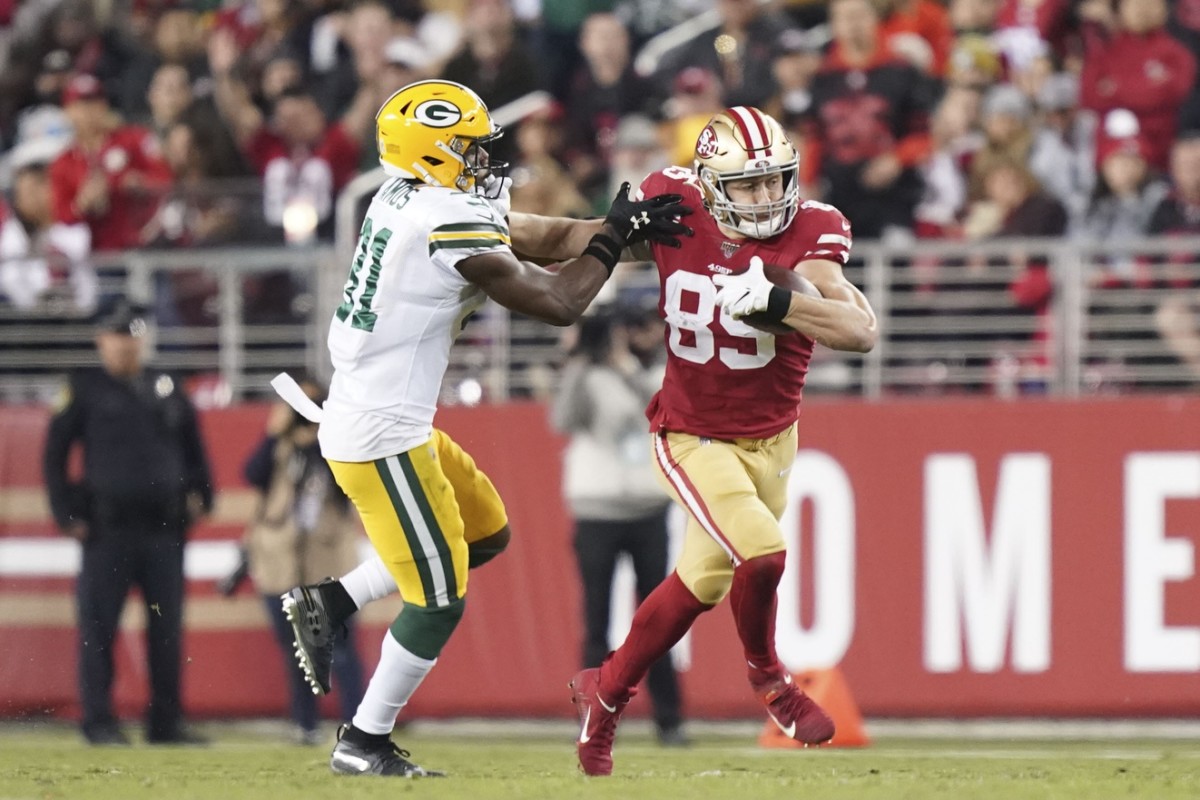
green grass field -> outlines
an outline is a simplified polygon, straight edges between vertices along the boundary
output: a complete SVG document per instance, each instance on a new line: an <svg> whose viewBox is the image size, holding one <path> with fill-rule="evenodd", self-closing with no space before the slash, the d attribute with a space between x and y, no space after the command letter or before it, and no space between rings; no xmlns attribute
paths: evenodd
<svg viewBox="0 0 1200 800"><path fill-rule="evenodd" d="M369 800L373 798L458 798L480 800L591 798L647 798L651 800L739 800L849 798L866 800L912 798L1026 799L1200 798L1200 744L1195 741L1117 740L1095 741L877 739L873 746L858 750L768 750L755 747L752 736L702 732L689 750L659 748L643 731L625 731L618 741L616 771L611 779L588 779L577 773L569 730L498 736L458 730L453 726L417 726L396 736L420 764L450 772L450 778L414 780L334 777L327 769L328 747L299 747L245 727L201 726L216 742L207 748L86 748L66 726L0 726L0 800L137 800L144 797L159 800Z"/></svg>

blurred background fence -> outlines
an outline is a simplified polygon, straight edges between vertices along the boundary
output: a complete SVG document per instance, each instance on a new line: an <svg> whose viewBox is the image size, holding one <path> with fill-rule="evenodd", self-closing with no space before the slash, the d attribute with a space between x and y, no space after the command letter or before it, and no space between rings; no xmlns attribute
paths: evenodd
<svg viewBox="0 0 1200 800"><path fill-rule="evenodd" d="M1115 246L1033 239L976 244L918 242L897 246L859 241L846 275L866 293L880 317L882 335L876 348L864 357L818 349L808 381L808 392L865 396L872 399L905 395L1078 396L1190 389L1200 378L1200 237L1196 238L1147 238ZM200 403L216 406L268 394L270 377L282 370L326 371L324 348L330 298L337 299L345 276L345 241L326 246L227 246L190 250L142 250L92 256L102 295L129 295L155 307L154 341L159 365L191 377L206 393ZM549 396L561 356L558 331L489 303L469 322L452 353L443 402L469 404ZM48 399L67 370L93 361L89 318L45 306L28 311L0 305L0 396L10 401ZM657 294L657 273L645 265L627 265L614 280L620 291Z"/></svg>

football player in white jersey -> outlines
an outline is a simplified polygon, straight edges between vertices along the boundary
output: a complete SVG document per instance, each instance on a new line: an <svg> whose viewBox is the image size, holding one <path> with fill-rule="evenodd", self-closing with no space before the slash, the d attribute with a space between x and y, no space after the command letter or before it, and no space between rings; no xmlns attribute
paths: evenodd
<svg viewBox="0 0 1200 800"><path fill-rule="evenodd" d="M597 294L626 248L651 240L672 243L691 232L683 223L679 194L632 201L622 186L600 230L574 252L584 253L553 272L520 260L513 254L507 220L488 198L484 187L497 184L497 165L490 164L485 145L501 134L482 100L466 86L435 79L408 85L386 101L376 117L380 161L389 178L374 196L362 226L356 254L327 339L335 372L322 413L319 442L338 482L358 510L387 575L398 585L405 606L384 637L380 661L351 724L341 730L330 761L334 773L412 776L441 774L417 767L389 738L398 715L433 665L464 612L468 570L502 551L510 538L504 506L490 481L451 439L432 425L451 344L469 314L489 297L507 308L555 325L573 324ZM290 590L282 599L295 633L298 657L316 692L327 691L333 631L360 604L355 582L329 582ZM579 236L571 220L526 219L527 230L546 238Z"/></svg>

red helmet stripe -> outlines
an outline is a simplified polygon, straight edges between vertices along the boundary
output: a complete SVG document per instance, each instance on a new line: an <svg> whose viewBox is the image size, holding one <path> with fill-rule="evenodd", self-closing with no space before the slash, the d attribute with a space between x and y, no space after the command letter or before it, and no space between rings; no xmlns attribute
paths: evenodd
<svg viewBox="0 0 1200 800"><path fill-rule="evenodd" d="M747 148L751 155L762 150L764 156L769 157L771 153L767 131L758 111L752 107L732 107L730 111L737 122L747 144ZM752 131L758 135L752 135Z"/></svg>

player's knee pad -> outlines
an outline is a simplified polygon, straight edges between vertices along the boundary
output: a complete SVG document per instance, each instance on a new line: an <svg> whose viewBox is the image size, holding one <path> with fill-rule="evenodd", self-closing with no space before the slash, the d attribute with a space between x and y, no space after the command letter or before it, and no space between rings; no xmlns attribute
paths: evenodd
<svg viewBox="0 0 1200 800"><path fill-rule="evenodd" d="M468 569L474 569L488 562L505 551L511 539L511 530L507 524L501 530L483 539L468 543Z"/></svg>
<svg viewBox="0 0 1200 800"><path fill-rule="evenodd" d="M732 585L733 575L733 570L703 571L690 570L687 574L680 574L680 579L684 586L702 603L710 606L719 604L729 592Z"/></svg>
<svg viewBox="0 0 1200 800"><path fill-rule="evenodd" d="M424 659L436 659L461 619L465 608L465 599L460 599L446 606L424 607L407 603L390 627L391 634L406 650Z"/></svg>
<svg viewBox="0 0 1200 800"><path fill-rule="evenodd" d="M737 566L734 571L736 581L750 584L774 587L778 585L784 570L786 558L786 552L781 550L776 552L747 559Z"/></svg>

